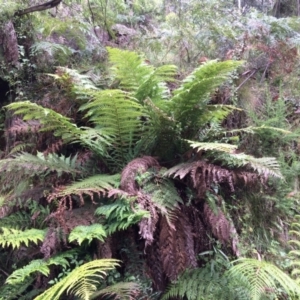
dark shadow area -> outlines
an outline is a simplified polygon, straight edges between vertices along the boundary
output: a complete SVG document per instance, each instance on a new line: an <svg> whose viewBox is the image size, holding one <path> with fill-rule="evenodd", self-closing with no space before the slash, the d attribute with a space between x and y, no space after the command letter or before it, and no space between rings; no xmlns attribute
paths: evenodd
<svg viewBox="0 0 300 300"><path fill-rule="evenodd" d="M7 103L9 99L10 94L10 90L9 83L1 78L0 79L0 107L1 107Z"/></svg>

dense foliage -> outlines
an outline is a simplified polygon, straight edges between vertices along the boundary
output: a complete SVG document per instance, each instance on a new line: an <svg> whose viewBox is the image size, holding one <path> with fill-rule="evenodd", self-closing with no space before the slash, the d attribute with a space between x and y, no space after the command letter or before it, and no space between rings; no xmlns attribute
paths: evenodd
<svg viewBox="0 0 300 300"><path fill-rule="evenodd" d="M298 48L300 37L299 7L290 1L265 2L261 1L176 1L108 1L104 0L74 1L0 1L0 102L0 299L276 299L296 299L300 298L299 265L299 124Z"/></svg>

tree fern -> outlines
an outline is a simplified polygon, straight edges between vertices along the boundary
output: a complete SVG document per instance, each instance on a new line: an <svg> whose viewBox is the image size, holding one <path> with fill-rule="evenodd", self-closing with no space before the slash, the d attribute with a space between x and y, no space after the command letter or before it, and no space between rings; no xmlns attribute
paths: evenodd
<svg viewBox="0 0 300 300"><path fill-rule="evenodd" d="M28 248L29 242L36 243L37 245L39 241L43 241L44 238L47 230L31 229L25 230L23 231L11 228L9 228L1 227L0 244L3 247L7 247L11 246L13 248L19 248L23 242Z"/></svg>
<svg viewBox="0 0 300 300"><path fill-rule="evenodd" d="M82 244L84 240L87 240L89 244L90 243L91 243L93 239L97 239L103 242L104 242L104 238L108 236L107 235L104 228L101 224L91 224L93 225L85 226L78 226L73 229L70 234L68 238L69 242L72 242L77 241L80 246Z"/></svg>
<svg viewBox="0 0 300 300"><path fill-rule="evenodd" d="M60 281L53 286L47 290L42 294L35 298L35 300L59 300L61 295L65 292L76 296L80 299L89 300L91 296L96 292L99 280L103 279L107 271L114 269L118 265L119 261L114 259L103 259L99 260L95 260L84 264L80 266L75 269Z"/></svg>

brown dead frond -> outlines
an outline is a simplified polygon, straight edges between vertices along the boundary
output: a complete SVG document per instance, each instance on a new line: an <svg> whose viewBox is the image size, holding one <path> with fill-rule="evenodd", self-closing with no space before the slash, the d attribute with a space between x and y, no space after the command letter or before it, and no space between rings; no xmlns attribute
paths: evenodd
<svg viewBox="0 0 300 300"><path fill-rule="evenodd" d="M32 132L32 133L36 133L40 130L41 126L41 123L37 120L33 120L23 121L22 119L18 118L14 118L11 123L11 126L7 129L8 131L9 132L13 134L22 134Z"/></svg>
<svg viewBox="0 0 300 300"><path fill-rule="evenodd" d="M152 201L150 196L142 193L138 194L137 202L138 202L141 209L146 210L150 213L150 217L148 218L143 218L139 223L139 233L141 237L145 239L145 247L152 244L152 243L154 239L154 233L156 229L157 223L159 219L159 216L155 205Z"/></svg>
<svg viewBox="0 0 300 300"><path fill-rule="evenodd" d="M205 202L203 210L203 214L205 221L208 225L212 232L215 237L225 246L230 245L235 255L239 257L238 242L238 237L237 232L232 221L227 218L219 207L215 213L213 209L209 208L211 207Z"/></svg>

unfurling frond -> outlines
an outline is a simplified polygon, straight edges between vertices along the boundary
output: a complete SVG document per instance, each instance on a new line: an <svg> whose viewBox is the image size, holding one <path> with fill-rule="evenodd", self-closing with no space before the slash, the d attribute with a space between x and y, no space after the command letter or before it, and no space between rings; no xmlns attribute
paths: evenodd
<svg viewBox="0 0 300 300"><path fill-rule="evenodd" d="M11 275L7 278L6 283L11 284L17 284L21 283L28 277L37 272L41 273L46 276L50 275L50 270L49 266L54 265L59 265L64 267L68 267L69 265L67 258L72 258L72 254L71 254L67 252L55 256L47 260L41 259L33 260L27 265L20 269L15 270Z"/></svg>
<svg viewBox="0 0 300 300"><path fill-rule="evenodd" d="M141 288L139 284L132 282L120 282L110 286L109 286L91 295L90 299L99 299L96 297L102 296L106 296L110 295L116 297L115 299L133 300L137 299L137 297Z"/></svg>
<svg viewBox="0 0 300 300"><path fill-rule="evenodd" d="M3 171L15 173L20 172L29 176L40 175L44 174L45 176L51 172L56 172L60 176L64 173L74 174L78 174L80 171L76 163L77 156L71 157L66 157L62 155L60 156L56 154L50 154L45 157L42 153L38 152L36 156L28 153L23 153L15 155L13 158L9 158L0 160L0 172Z"/></svg>
<svg viewBox="0 0 300 300"><path fill-rule="evenodd" d="M94 194L100 196L107 193L111 189L117 185L118 185L120 176L119 174L113 175L107 175L101 174L99 175L95 175L87 178L81 181L75 182L68 186L61 186L56 188L55 191L48 196L48 200L50 201L54 199L67 197L73 195L79 196L82 204L84 203L83 195L87 195L91 197L93 202Z"/></svg>
<svg viewBox="0 0 300 300"><path fill-rule="evenodd" d="M234 262L234 266L230 268L227 274L226 273L228 279L233 281L238 278L244 282L248 282L249 293L250 295L249 299L254 300L260 300L262 296L267 295L271 291L275 294L278 289L283 289L288 296L297 299L300 295L300 288L298 284L284 272L274 265L274 264L259 260L245 258L241 258Z"/></svg>
<svg viewBox="0 0 300 300"><path fill-rule="evenodd" d="M65 292L76 296L82 299L89 299L96 292L99 281L103 279L107 271L111 270L118 266L119 261L114 259L103 259L99 260L95 260L84 264L78 267L72 271L65 277L60 281L40 295L33 300L59 300L61 295Z"/></svg>
<svg viewBox="0 0 300 300"><path fill-rule="evenodd" d="M80 246L84 240L88 240L88 243L91 243L93 239L97 239L103 242L104 242L104 238L107 236L104 227L100 224L91 224L93 225L85 226L78 226L73 229L70 234L68 238L69 242L72 242L77 241Z"/></svg>
<svg viewBox="0 0 300 300"><path fill-rule="evenodd" d="M46 230L33 229L34 228L30 229L24 231L11 228L0 227L2 232L0 235L0 245L3 247L7 247L11 246L13 248L19 248L23 242L27 247L29 243L30 242L34 242L32 243L38 244L39 241L43 241L44 238L46 233Z"/></svg>

